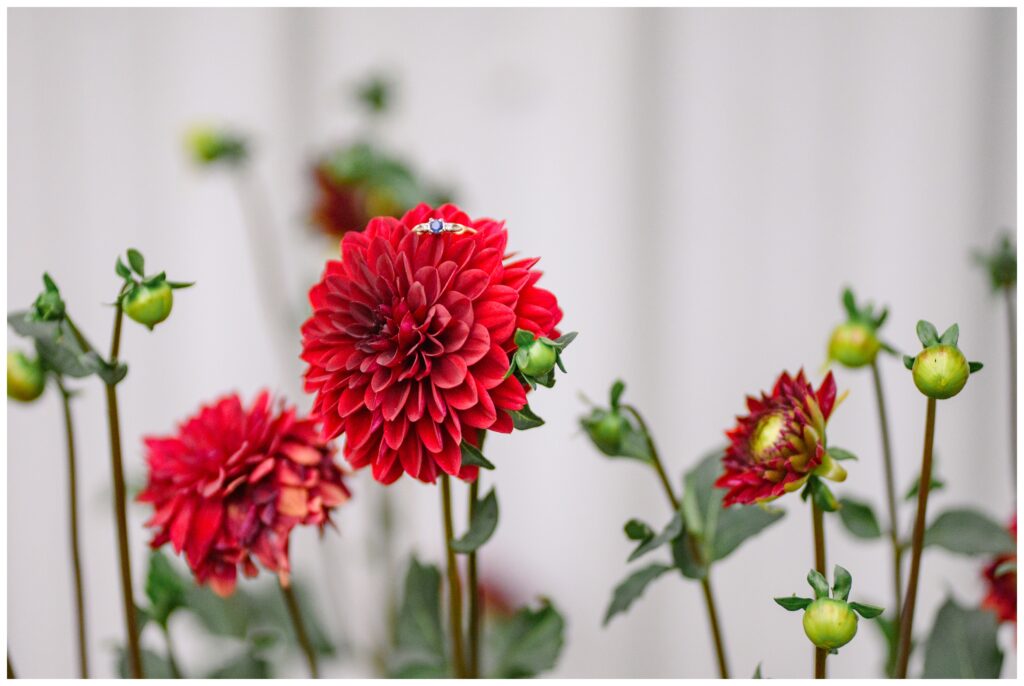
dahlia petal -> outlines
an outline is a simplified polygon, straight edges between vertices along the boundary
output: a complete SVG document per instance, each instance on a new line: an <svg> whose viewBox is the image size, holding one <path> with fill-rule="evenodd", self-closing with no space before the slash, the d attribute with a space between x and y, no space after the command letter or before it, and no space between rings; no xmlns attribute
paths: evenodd
<svg viewBox="0 0 1024 686"><path fill-rule="evenodd" d="M219 597L226 598L232 595L236 585L237 573L235 567L229 567L218 574L209 578L208 583L210 587Z"/></svg>
<svg viewBox="0 0 1024 686"><path fill-rule="evenodd" d="M475 321L488 329L493 340L503 341L511 337L514 332L516 319L513 310L507 306L496 302L485 301L478 304L474 310Z"/></svg>
<svg viewBox="0 0 1024 686"><path fill-rule="evenodd" d="M459 445L450 441L446 441L441 451L433 455L434 460L441 469L441 470L450 475L457 475L461 464L461 449Z"/></svg>
<svg viewBox="0 0 1024 686"><path fill-rule="evenodd" d="M445 389L443 394L445 401L450 408L457 410L466 410L476 404L478 398L477 385L472 377L467 371L467 377L466 382L449 389Z"/></svg>
<svg viewBox="0 0 1024 686"><path fill-rule="evenodd" d="M408 441L398 449L398 454L402 467L406 473L418 478L423 460L422 449L422 445L414 441Z"/></svg>
<svg viewBox="0 0 1024 686"><path fill-rule="evenodd" d="M196 501L192 499L188 499L182 501L171 523L169 534L172 545L176 553L180 553L183 550L186 539L187 540L192 518L196 507Z"/></svg>
<svg viewBox="0 0 1024 686"><path fill-rule="evenodd" d="M401 383L390 386L381 393L382 400L381 409L385 420L394 420L404 407L410 391L410 385L407 383Z"/></svg>
<svg viewBox="0 0 1024 686"><path fill-rule="evenodd" d="M386 443L393 449L399 449L405 437L408 426L408 420L404 417L400 417L393 421L384 421L384 438Z"/></svg>
<svg viewBox="0 0 1024 686"><path fill-rule="evenodd" d="M455 387L464 382L468 371L467 364L463 357L458 355L446 355L435 362L432 368L431 375L431 380L437 388L446 389L450 389Z"/></svg>
<svg viewBox="0 0 1024 686"><path fill-rule="evenodd" d="M424 447L432 453L436 453L442 449L442 437L436 422L420 421L415 425L417 433Z"/></svg>
<svg viewBox="0 0 1024 686"><path fill-rule="evenodd" d="M306 489L299 487L286 487L281 489L277 505L277 510L283 515L295 517L304 517L307 511L307 503L308 493Z"/></svg>
<svg viewBox="0 0 1024 686"><path fill-rule="evenodd" d="M453 288L471 300L475 300L482 294L489 284L490 278L488 273L479 269L470 269L460 273L456 278L454 282Z"/></svg>
<svg viewBox="0 0 1024 686"><path fill-rule="evenodd" d="M220 526L224 511L220 499L209 499L201 502L193 515L188 537L185 546L186 555L190 564L196 566L206 555Z"/></svg>

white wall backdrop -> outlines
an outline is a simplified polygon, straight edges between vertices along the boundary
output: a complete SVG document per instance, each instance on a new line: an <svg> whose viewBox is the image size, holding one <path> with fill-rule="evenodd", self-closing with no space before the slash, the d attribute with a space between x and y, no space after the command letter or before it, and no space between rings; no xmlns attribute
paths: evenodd
<svg viewBox="0 0 1024 686"><path fill-rule="evenodd" d="M961 396L940 406L937 467L948 484L932 505L972 504L1005 521L1014 508L1008 475L1007 354L1002 310L968 256L970 247L990 245L999 226L1016 226L1016 15L1006 10L392 10L11 10L8 15L8 309L24 307L35 296L43 269L54 275L82 326L97 341L109 336L114 257L131 244L175 278L199 281L195 290L179 292L173 318L154 333L128 326L122 348L132 372L120 389L128 471L142 478L141 435L168 431L200 403L226 391L276 387L301 404L298 361L275 354L271 317L259 305L245 227L226 176L194 170L182 153L181 132L197 120L235 123L257 139L257 161L296 304L316 277L326 251L303 224L309 155L359 129L343 90L371 70L387 70L400 84L399 101L380 136L432 174L452 183L468 212L508 218L513 248L543 257L544 281L561 299L568 328L582 331L568 356L569 376L531 402L548 423L543 429L492 441L503 519L481 562L524 599L549 594L568 617L568 641L557 676L712 676L714 665L699 588L671 577L658 581L628 615L599 626L613 587L626 573L623 522L635 515L656 523L668 519L657 481L638 467L600 459L575 429L581 392L600 400L614 377L624 377L630 398L647 412L674 475L719 441L748 394L769 386L782 368L818 373L843 284L893 307L885 332L896 345L913 351L917 318L960 324L964 351L987 366ZM63 442L57 397L50 392L37 406L8 406L8 644L22 676L74 674ZM717 567L715 580L733 672L749 676L760 661L767 676L808 676L811 654L796 617L778 609L770 598L801 589L811 558L809 513L794 496L785 521ZM102 389L90 381L77 405L91 655L97 675L113 674L112 643L122 640ZM383 631L363 539L379 488L363 473L354 480L355 500L338 515L341 534L297 535L294 565L332 595L324 620L361 646ZM852 391L829 429L832 440L861 454L841 491L882 502L882 471L870 378L839 370L839 385ZM899 361L884 362L899 482L910 485L918 462L925 406ZM829 558L853 571L858 598L883 604L889 600L888 553L883 544L858 544L829 522ZM978 562L928 552L917 618L926 626L949 588L965 602L981 597ZM441 542L436 490L405 480L392 489L405 514L400 546L437 561ZM878 633L869 627L829 665L833 677L876 676L883 652ZM131 537L138 592L145 560L144 509L135 509ZM337 661L324 670L331 676L366 674L366 667ZM1013 640L1007 634L1005 675L1015 674ZM187 645L188 624L174 628Z"/></svg>

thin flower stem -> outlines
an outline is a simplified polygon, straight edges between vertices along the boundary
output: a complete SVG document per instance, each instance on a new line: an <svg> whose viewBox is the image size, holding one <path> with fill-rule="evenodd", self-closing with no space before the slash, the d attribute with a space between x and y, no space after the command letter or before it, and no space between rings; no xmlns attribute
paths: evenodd
<svg viewBox="0 0 1024 686"><path fill-rule="evenodd" d="M63 385L63 380L58 376L56 382L61 395L67 446L68 478L69 540L71 552L77 627L79 670L80 678L89 678L86 624L79 539L75 438L71 408L71 395Z"/></svg>
<svg viewBox="0 0 1024 686"><path fill-rule="evenodd" d="M895 595L895 612L894 621L897 628L897 637L900 621L900 610L902 606L902 549L899 539L899 525L896 501L895 486L895 480L890 437L885 400L880 374L876 358L871 365L878 410L882 441L886 491L889 520L889 529L892 552L893 578Z"/></svg>
<svg viewBox="0 0 1024 686"><path fill-rule="evenodd" d="M280 586L287 610L296 635L297 640L305 656L311 678L315 679L319 678L316 654L307 633L302 617L300 608L291 585L286 583L281 583Z"/></svg>
<svg viewBox="0 0 1024 686"><path fill-rule="evenodd" d="M811 505L813 525L815 569L827 578L823 513L814 502L812 497ZM826 659L828 654L826 650L815 647L815 659L814 663L815 679L826 679Z"/></svg>
<svg viewBox="0 0 1024 686"><path fill-rule="evenodd" d="M467 674L463 640L463 629L462 592L459 571L457 565L455 552L451 547L451 542L454 538L454 532L450 478L446 473L440 476L441 486L448 582L449 590L449 620L451 636L453 672L456 678L465 678Z"/></svg>
<svg viewBox="0 0 1024 686"><path fill-rule="evenodd" d="M725 679L729 678L729 673L725 649L718 617L717 608L710 581L710 567L704 576L700 579L714 645L720 677ZM647 424L636 408L630 405L623 405L622 409L631 413L637 421L646 439L647 447L652 459L652 463L674 512L678 512L680 508L680 503L674 492ZM692 537L687 536L691 555L698 564L704 565L703 557Z"/></svg>
<svg viewBox="0 0 1024 686"><path fill-rule="evenodd" d="M7 679L16 679L16 677L12 662L8 654L7 661ZM8 649L8 653L10 652Z"/></svg>
<svg viewBox="0 0 1024 686"><path fill-rule="evenodd" d="M169 627L166 623L161 626L165 641L167 659L169 668L174 679L182 679L184 678L180 669L177 661L173 642Z"/></svg>
<svg viewBox="0 0 1024 686"><path fill-rule="evenodd" d="M936 404L935 398L929 398L927 404L926 424L922 462L918 493L917 512L912 537L911 560L908 585L901 617L899 636L899 650L895 678L906 678L911 648L913 622L925 529L927 504L931 484Z"/></svg>
<svg viewBox="0 0 1024 686"><path fill-rule="evenodd" d="M107 383L106 388L107 411L110 437L114 506L116 519L121 582L124 611L129 671L133 678L143 678L144 676L140 650L130 564L126 499L126 491L123 467L116 384ZM118 297L113 330L109 363L112 367L117 367L123 317L123 310Z"/></svg>
<svg viewBox="0 0 1024 686"><path fill-rule="evenodd" d="M1010 379L1010 404L1011 460L1012 479L1011 484L1015 491L1016 487L1017 461L1017 398L1016 391L1017 369L1016 342L1016 315L1013 289L1008 287L1005 290L1009 341Z"/></svg>
<svg viewBox="0 0 1024 686"><path fill-rule="evenodd" d="M480 650L480 639L482 628L482 620L479 594L477 550L468 553L467 570L469 589L468 605L469 615L469 654L468 677L473 678L479 678ZM480 476L469 485L469 519L472 523L477 507Z"/></svg>

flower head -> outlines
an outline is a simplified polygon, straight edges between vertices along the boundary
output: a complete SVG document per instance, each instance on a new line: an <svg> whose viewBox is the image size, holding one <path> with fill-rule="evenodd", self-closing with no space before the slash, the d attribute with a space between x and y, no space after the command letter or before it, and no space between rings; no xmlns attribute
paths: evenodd
<svg viewBox="0 0 1024 686"><path fill-rule="evenodd" d="M554 294L535 286L542 273L534 269L537 259L507 259L507 233L502 221L471 219L454 204L433 209L421 204L400 219L374 218L363 232L347 233L342 242L342 260L329 262L321 281L309 291L313 314L302 327L306 390L316 394L313 412L323 423L323 437L329 439L345 433L345 457L355 469L371 465L374 479L389 484L405 473L425 482L434 482L440 472L472 480L478 468L462 465L461 442L475 443L480 429L510 433L514 423L509 413L525 408L527 388L514 376L507 376L517 328L545 337L553 335L562 315ZM475 233L414 233L410 229L435 217L474 229Z"/></svg>
<svg viewBox="0 0 1024 686"><path fill-rule="evenodd" d="M922 319L917 325L917 333L924 349L916 357L904 356L904 365L911 370L914 382L920 392L930 398L937 399L948 399L958 394L965 386L970 375L982 369L983 365L979 362L969 362L957 346L959 333L958 324L953 324L940 337L934 325Z"/></svg>
<svg viewBox="0 0 1024 686"><path fill-rule="evenodd" d="M246 409L237 395L224 396L180 425L177 435L145 438L148 484L137 500L153 504L154 514L145 525L156 530L150 545L156 549L169 541L176 552L183 552L199 584L209 582L215 592L225 597L234 590L239 566L247 577L257 575L255 560L287 582L290 569L288 552L289 534L296 525L314 525L322 528L330 522L330 511L350 498L341 471L333 460L333 449L320 439L316 421L298 416L294 408L276 407L266 390Z"/></svg>
<svg viewBox="0 0 1024 686"><path fill-rule="evenodd" d="M716 482L717 487L729 489L723 499L723 505L746 504L770 500L800 488L812 474L838 481L845 479L845 471L827 454L825 427L837 402L835 380L830 372L816 392L801 372L794 378L784 372L777 381L770 395L762 393L761 398L747 397L748 414L737 418L737 425L726 434L730 441L723 458L724 473Z"/></svg>
<svg viewBox="0 0 1024 686"><path fill-rule="evenodd" d="M988 584L988 590L982 602L982 606L996 613L1000 622L1016 622L1017 591L1016 586L1016 553L1000 555L984 568L983 575ZM1015 538L1017 533L1016 516L1014 516L1009 528Z"/></svg>

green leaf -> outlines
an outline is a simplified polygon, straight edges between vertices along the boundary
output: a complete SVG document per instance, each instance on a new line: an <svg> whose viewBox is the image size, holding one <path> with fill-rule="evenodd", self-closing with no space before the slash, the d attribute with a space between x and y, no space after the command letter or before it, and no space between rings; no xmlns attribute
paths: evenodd
<svg viewBox="0 0 1024 686"><path fill-rule="evenodd" d="M833 598L841 600L847 600L852 587L852 577L848 570L837 564L834 568L833 577L833 586L832 588Z"/></svg>
<svg viewBox="0 0 1024 686"><path fill-rule="evenodd" d="M132 274L128 267L125 266L120 257L116 259L115 270L116 274L126 280L132 280Z"/></svg>
<svg viewBox="0 0 1024 686"><path fill-rule="evenodd" d="M444 632L441 624L440 573L436 567L422 564L413 556L406 576L404 593L395 629L395 651L390 660L389 671L392 675L407 674L412 670L418 673L426 672L448 674Z"/></svg>
<svg viewBox="0 0 1024 686"><path fill-rule="evenodd" d="M945 345L957 346L959 331L958 324L954 323L941 335L939 342Z"/></svg>
<svg viewBox="0 0 1024 686"><path fill-rule="evenodd" d="M145 264L142 254L137 250L133 248L129 248L127 252L127 256L129 264L134 271L141 277L145 274L144 268Z"/></svg>
<svg viewBox="0 0 1024 686"><path fill-rule="evenodd" d="M631 540L647 541L654 537L655 533L647 523L635 518L630 520L623 526L627 537Z"/></svg>
<svg viewBox="0 0 1024 686"><path fill-rule="evenodd" d="M920 320L917 324L916 330L919 340L924 348L939 344L939 337L936 329L932 323L924 320Z"/></svg>
<svg viewBox="0 0 1024 686"><path fill-rule="evenodd" d="M703 560L695 558L695 551L699 552L698 543L694 537L685 531L684 533L672 542L672 556L674 565L684 577L697 580L705 578L708 573L708 566Z"/></svg>
<svg viewBox="0 0 1024 686"><path fill-rule="evenodd" d="M682 509L688 532L704 543L704 548L710 550L713 545L718 516L722 509L723 491L715 488L714 484L721 472L722 449L715 449L704 455L695 467L684 475Z"/></svg>
<svg viewBox="0 0 1024 686"><path fill-rule="evenodd" d="M850 602L849 607L866 619L872 619L879 616L884 612L884 608L877 606L855 602Z"/></svg>
<svg viewBox="0 0 1024 686"><path fill-rule="evenodd" d="M618 410L620 399L625 389L625 386L624 382L620 380L616 380L611 387L610 394L610 406L614 412L614 410Z"/></svg>
<svg viewBox="0 0 1024 686"><path fill-rule="evenodd" d="M827 581L823 575L815 569L811 569L807 577L808 582L814 590L816 598L829 598L829 586Z"/></svg>
<svg viewBox="0 0 1024 686"><path fill-rule="evenodd" d="M800 597L794 595L789 597L777 597L773 600L780 606L789 611L794 611L803 610L810 605L813 601L812 599Z"/></svg>
<svg viewBox="0 0 1024 686"><path fill-rule="evenodd" d="M758 663L752 678L755 679L763 679L762 672L762 668L761 663Z"/></svg>
<svg viewBox="0 0 1024 686"><path fill-rule="evenodd" d="M886 644L886 658L884 666L884 674L890 679L894 677L899 648L897 638L897 634L898 626L894 619L890 619L883 617L879 617L876 621L871 623L878 627ZM913 652L917 642L912 640L910 648L912 656Z"/></svg>
<svg viewBox="0 0 1024 686"><path fill-rule="evenodd" d="M466 554L475 551L490 539L496 529L499 516L499 509L495 491L493 487L484 498L478 502L473 515L468 532L461 538L450 542L450 546L455 552Z"/></svg>
<svg viewBox="0 0 1024 686"><path fill-rule="evenodd" d="M238 655L223 665L209 672L206 678L213 679L267 679L272 678L270 662L249 650Z"/></svg>
<svg viewBox="0 0 1024 686"><path fill-rule="evenodd" d="M493 645L497 656L494 673L487 676L497 679L518 678L531 678L554 668L564 644L565 621L557 609L545 600L538 609L522 608L503 626Z"/></svg>
<svg viewBox="0 0 1024 686"><path fill-rule="evenodd" d="M770 509L757 505L734 505L724 509L719 513L713 541L711 557L712 563L724 559L740 546L743 542L759 533L766 528L778 522L786 514L780 509Z"/></svg>
<svg viewBox="0 0 1024 686"><path fill-rule="evenodd" d="M578 332L573 331L562 335L551 343L560 350L564 350L568 345L572 343L578 335Z"/></svg>
<svg viewBox="0 0 1024 686"><path fill-rule="evenodd" d="M172 289L183 289L188 288L194 286L196 282L179 282L167 281L168 286Z"/></svg>
<svg viewBox="0 0 1024 686"><path fill-rule="evenodd" d="M983 363L976 361L972 361L968 363L969 368L969 372L972 374L980 371L983 367Z"/></svg>
<svg viewBox="0 0 1024 686"><path fill-rule="evenodd" d="M617 586L614 591L612 600L604 616L603 624L606 625L616 615L626 611L642 594L649 584L674 567L658 563L654 563L633 573Z"/></svg>
<svg viewBox="0 0 1024 686"><path fill-rule="evenodd" d="M827 452L833 459L841 461L852 460L858 460L858 458L851 452L845 449L833 446L829 448Z"/></svg>
<svg viewBox="0 0 1024 686"><path fill-rule="evenodd" d="M168 660L163 656L147 648L141 648L141 654L143 671L147 679L174 679L173 671ZM120 678L125 679L129 678L129 668L127 651L119 645L116 650L117 660L117 672Z"/></svg>
<svg viewBox="0 0 1024 686"><path fill-rule="evenodd" d="M1000 676L1003 658L997 642L997 619L993 613L984 610L961 608L952 598L948 598L938 613L925 646L924 678L955 678L994 679Z"/></svg>
<svg viewBox="0 0 1024 686"><path fill-rule="evenodd" d="M860 314L856 306L855 299L851 289L845 288L842 294L842 303L849 318L854 319L858 318Z"/></svg>
<svg viewBox="0 0 1024 686"><path fill-rule="evenodd" d="M149 566L145 583L145 593L149 601L148 612L151 618L161 626L166 627L169 618L174 611L185 606L188 582L178 574L167 557L161 551L155 551L150 554Z"/></svg>
<svg viewBox="0 0 1024 686"><path fill-rule="evenodd" d="M907 355L903 355L902 359L905 367L909 370L912 370L916 358L912 356Z"/></svg>
<svg viewBox="0 0 1024 686"><path fill-rule="evenodd" d="M913 483L911 487L904 496L905 501L911 501L918 497L920 486L920 476L918 476ZM932 492L943 489L945 486L945 482L940 478L933 474L931 478L929 491Z"/></svg>
<svg viewBox="0 0 1024 686"><path fill-rule="evenodd" d="M632 552L627 561L630 562L652 551L673 540L683 532L683 522L682 515L677 512L663 530L658 535L645 540Z"/></svg>
<svg viewBox="0 0 1024 686"><path fill-rule="evenodd" d="M521 410L515 411L509 411L514 423L514 428L518 430L526 430L538 427L544 424L544 420L535 414L527 404Z"/></svg>
<svg viewBox="0 0 1024 686"><path fill-rule="evenodd" d="M807 481L806 490L809 495L813 500L815 505L824 512L836 512L839 508L839 503L830 489L822 479L812 475Z"/></svg>
<svg viewBox="0 0 1024 686"><path fill-rule="evenodd" d="M466 441L462 441L461 447L462 465L468 465L475 466L491 470L496 469L492 462L486 459L480 450Z"/></svg>
<svg viewBox="0 0 1024 686"><path fill-rule="evenodd" d="M871 506L867 503L845 497L839 500L840 506L838 511L841 522L850 533L859 538L866 539L875 539L881 537L882 532L876 516Z"/></svg>
<svg viewBox="0 0 1024 686"><path fill-rule="evenodd" d="M924 547L940 547L948 551L963 555L992 555L1014 551L1016 547L1013 537L1004 527L981 513L970 509L953 509L941 513L926 530L924 540Z"/></svg>

